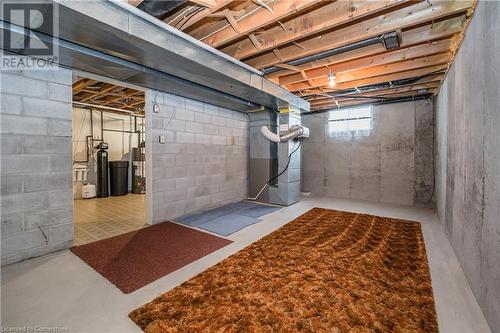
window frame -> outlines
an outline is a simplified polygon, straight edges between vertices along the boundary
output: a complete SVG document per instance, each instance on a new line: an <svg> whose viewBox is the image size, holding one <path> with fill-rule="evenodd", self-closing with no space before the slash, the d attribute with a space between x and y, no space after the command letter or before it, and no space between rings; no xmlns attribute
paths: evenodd
<svg viewBox="0 0 500 333"><path fill-rule="evenodd" d="M328 132L332 135L341 135L369 135L369 134L373 128L373 105L369 105L348 107L336 110L329 111L327 123L328 123ZM352 128L352 121L369 120L369 126L358 128ZM367 115L355 116L351 116L353 111L355 112L361 110L367 110ZM345 129L337 129L333 128L335 123L340 124L345 124ZM341 115L338 117L332 117L336 113L344 113L345 115Z"/></svg>

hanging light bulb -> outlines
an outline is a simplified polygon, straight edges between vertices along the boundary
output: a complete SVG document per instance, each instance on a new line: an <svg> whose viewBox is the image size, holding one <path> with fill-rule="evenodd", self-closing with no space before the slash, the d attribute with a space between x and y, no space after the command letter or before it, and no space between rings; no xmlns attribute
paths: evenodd
<svg viewBox="0 0 500 333"><path fill-rule="evenodd" d="M331 87L335 86L336 82L336 77L335 72L334 74L331 70L328 76L328 85Z"/></svg>

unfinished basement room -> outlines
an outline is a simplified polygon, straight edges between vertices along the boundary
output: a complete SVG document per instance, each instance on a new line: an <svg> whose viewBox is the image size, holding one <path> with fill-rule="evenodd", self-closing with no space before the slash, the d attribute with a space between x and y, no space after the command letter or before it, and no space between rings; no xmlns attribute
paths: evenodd
<svg viewBox="0 0 500 333"><path fill-rule="evenodd" d="M0 0L0 85L1 263L0 332L160 333L175 332L366 332L399 332L500 333L500 0Z"/></svg>

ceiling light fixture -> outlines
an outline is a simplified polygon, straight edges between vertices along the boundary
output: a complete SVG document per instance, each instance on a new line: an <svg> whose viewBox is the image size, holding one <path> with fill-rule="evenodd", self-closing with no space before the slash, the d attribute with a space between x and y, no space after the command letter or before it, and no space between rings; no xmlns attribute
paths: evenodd
<svg viewBox="0 0 500 333"><path fill-rule="evenodd" d="M328 85L331 87L335 86L336 82L336 77L335 73L334 73L330 71L330 72L328 76Z"/></svg>

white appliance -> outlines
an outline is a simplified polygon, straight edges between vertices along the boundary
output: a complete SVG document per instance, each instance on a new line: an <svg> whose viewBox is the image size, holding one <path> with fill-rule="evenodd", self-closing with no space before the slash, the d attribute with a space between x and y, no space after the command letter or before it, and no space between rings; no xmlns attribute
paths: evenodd
<svg viewBox="0 0 500 333"><path fill-rule="evenodd" d="M94 198L96 195L96 189L95 185L91 184L87 184L87 185L82 186L82 197L85 199Z"/></svg>

